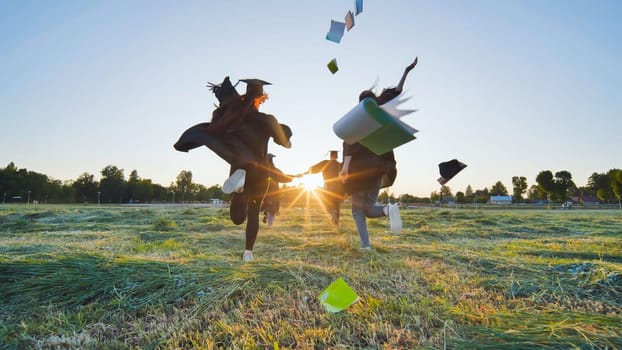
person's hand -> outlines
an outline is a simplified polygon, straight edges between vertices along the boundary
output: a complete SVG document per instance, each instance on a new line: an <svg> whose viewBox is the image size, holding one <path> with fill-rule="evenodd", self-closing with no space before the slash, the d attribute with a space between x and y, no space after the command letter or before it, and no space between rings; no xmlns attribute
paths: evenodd
<svg viewBox="0 0 622 350"><path fill-rule="evenodd" d="M406 67L405 71L408 72L412 70L416 65L418 61L418 55L411 64Z"/></svg>
<svg viewBox="0 0 622 350"><path fill-rule="evenodd" d="M342 183L346 183L348 178L348 173L347 169L342 169L339 173L338 175Z"/></svg>

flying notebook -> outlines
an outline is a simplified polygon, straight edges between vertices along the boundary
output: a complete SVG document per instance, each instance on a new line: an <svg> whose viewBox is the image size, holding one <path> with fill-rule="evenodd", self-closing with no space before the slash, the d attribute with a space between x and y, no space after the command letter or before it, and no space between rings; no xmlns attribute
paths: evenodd
<svg viewBox="0 0 622 350"><path fill-rule="evenodd" d="M349 144L360 143L374 153L380 155L390 151L397 147L415 139L414 134L418 131L386 111L371 98L365 98L356 106L333 125L333 130L337 136Z"/></svg>
<svg viewBox="0 0 622 350"><path fill-rule="evenodd" d="M334 74L339 70L336 59L335 58L331 60L327 65L328 68L331 73Z"/></svg>
<svg viewBox="0 0 622 350"><path fill-rule="evenodd" d="M326 39L332 41L336 43L340 43L340 41L344 34L345 27L345 23L332 20L331 21L330 29L326 36Z"/></svg>
<svg viewBox="0 0 622 350"><path fill-rule="evenodd" d="M355 4L356 10L356 15L360 14L363 10L363 0L356 0Z"/></svg>
<svg viewBox="0 0 622 350"><path fill-rule="evenodd" d="M347 31L351 31L350 30L354 25L354 16L352 12L353 11L348 11L348 12L345 17L345 23Z"/></svg>

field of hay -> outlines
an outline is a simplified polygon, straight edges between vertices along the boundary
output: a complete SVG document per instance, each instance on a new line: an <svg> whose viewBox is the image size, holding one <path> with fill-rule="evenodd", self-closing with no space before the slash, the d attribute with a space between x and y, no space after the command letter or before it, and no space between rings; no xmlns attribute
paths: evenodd
<svg viewBox="0 0 622 350"><path fill-rule="evenodd" d="M392 349L476 349L487 348L522 349L622 349L622 210L492 210L425 208L403 210L404 230L399 236L389 233L386 219L368 220L374 252L360 251L358 237L348 209L342 209L342 225L336 229L319 209L286 208L272 228L261 225L253 262L243 264L244 226L234 226L228 218L228 209L186 206L104 206L0 205L0 349L131 349L314 349L339 348ZM361 300L338 314L326 312L317 296L339 276L357 292Z"/></svg>

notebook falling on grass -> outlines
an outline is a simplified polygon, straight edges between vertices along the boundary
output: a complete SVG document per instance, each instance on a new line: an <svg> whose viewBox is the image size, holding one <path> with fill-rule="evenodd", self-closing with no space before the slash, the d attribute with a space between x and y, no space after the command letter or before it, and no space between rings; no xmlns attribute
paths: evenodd
<svg viewBox="0 0 622 350"><path fill-rule="evenodd" d="M338 278L327 287L319 296L320 301L327 311L334 313L342 311L359 300L359 297L356 293L342 278Z"/></svg>

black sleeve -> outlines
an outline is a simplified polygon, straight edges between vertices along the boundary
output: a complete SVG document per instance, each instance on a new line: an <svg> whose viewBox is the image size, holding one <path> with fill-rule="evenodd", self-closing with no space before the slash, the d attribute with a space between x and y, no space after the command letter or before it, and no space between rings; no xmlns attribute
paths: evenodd
<svg viewBox="0 0 622 350"><path fill-rule="evenodd" d="M377 101L378 105L382 105L400 95L402 91L397 89L396 87L391 87L393 88L388 88L383 90L381 94L377 97Z"/></svg>
<svg viewBox="0 0 622 350"><path fill-rule="evenodd" d="M284 173L279 169L275 167L270 169L269 170L269 176L274 180L279 183L288 183L292 181L293 179L292 177Z"/></svg>
<svg viewBox="0 0 622 350"><path fill-rule="evenodd" d="M363 151L367 149L359 143L355 143L350 145L344 142L344 147L343 152L344 156L353 156Z"/></svg>
<svg viewBox="0 0 622 350"><path fill-rule="evenodd" d="M322 172L325 167L326 167L328 160L324 160L310 167L309 170L312 174L314 174Z"/></svg>

